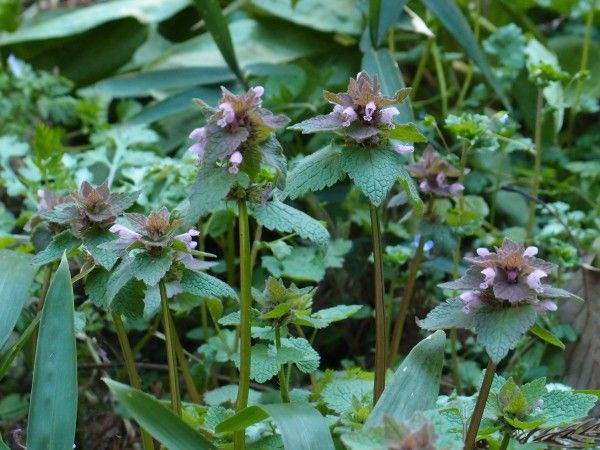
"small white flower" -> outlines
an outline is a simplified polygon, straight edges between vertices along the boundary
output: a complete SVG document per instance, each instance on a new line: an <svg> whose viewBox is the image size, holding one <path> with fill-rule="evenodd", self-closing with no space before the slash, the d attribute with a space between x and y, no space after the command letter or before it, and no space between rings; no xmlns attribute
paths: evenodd
<svg viewBox="0 0 600 450"><path fill-rule="evenodd" d="M538 254L538 248L534 246L531 246L526 248L523 254L523 256L528 257L532 257Z"/></svg>
<svg viewBox="0 0 600 450"><path fill-rule="evenodd" d="M393 128L393 121L392 123L394 116L395 116L399 114L399 110L395 107L387 107L389 108L385 108L380 111L380 119L382 123L387 124L389 128Z"/></svg>
<svg viewBox="0 0 600 450"><path fill-rule="evenodd" d="M486 256L490 255L490 251L486 248L477 248L476 252L478 256Z"/></svg>
<svg viewBox="0 0 600 450"><path fill-rule="evenodd" d="M414 151L414 146L409 144L399 143L395 144L393 144L393 150L400 154L404 154L413 153Z"/></svg>
<svg viewBox="0 0 600 450"><path fill-rule="evenodd" d="M365 109L365 113L363 117L365 121L370 122L372 119L372 117L376 110L376 106L374 102L370 101L366 104Z"/></svg>
<svg viewBox="0 0 600 450"><path fill-rule="evenodd" d="M193 237L197 236L201 233L197 230L193 228L189 230L188 231L188 232L175 236L174 238L182 242L187 246L189 250L195 249L197 246L197 242L193 241Z"/></svg>
<svg viewBox="0 0 600 450"><path fill-rule="evenodd" d="M142 235L122 225L118 224L115 224L109 228L109 231L118 235L120 239L127 240L136 240L142 237Z"/></svg>
<svg viewBox="0 0 600 450"><path fill-rule="evenodd" d="M241 152L237 151L236 151L230 156L229 161L232 164L229 168L229 172L233 174L237 174L239 171L239 166L242 162L243 160L243 156Z"/></svg>
<svg viewBox="0 0 600 450"><path fill-rule="evenodd" d="M235 112L231 103L225 102L221 104L220 103L219 108L222 112L222 118L217 121L217 125L223 128L235 121Z"/></svg>
<svg viewBox="0 0 600 450"><path fill-rule="evenodd" d="M541 278L547 277L548 274L542 270L536 269L531 273L527 276L526 281L529 287L539 293L543 292L543 286L542 288Z"/></svg>
<svg viewBox="0 0 600 450"><path fill-rule="evenodd" d="M496 272L494 268L486 268L480 272L485 276L485 277L484 281L480 284L480 288L482 289L486 289L490 287L493 283L496 275Z"/></svg>

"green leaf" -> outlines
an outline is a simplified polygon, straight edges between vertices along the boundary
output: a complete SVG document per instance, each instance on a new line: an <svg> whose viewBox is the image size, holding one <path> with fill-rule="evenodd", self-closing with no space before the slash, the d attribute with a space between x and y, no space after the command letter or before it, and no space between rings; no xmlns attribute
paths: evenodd
<svg viewBox="0 0 600 450"><path fill-rule="evenodd" d="M346 433L341 436L341 440L348 450L388 450L389 448L386 441L383 428L377 428L375 429L363 430Z"/></svg>
<svg viewBox="0 0 600 450"><path fill-rule="evenodd" d="M462 302L458 299L451 299L433 309L424 320L418 322L421 327L432 330L452 328L452 327L470 329L474 329L479 343L483 345L491 359L497 364L505 357L509 350L515 347L519 340L528 330L534 322L537 316L537 312L532 304L522 304L509 307L494 307L487 305L479 307L468 313L464 312ZM452 288L446 283L445 287Z"/></svg>
<svg viewBox="0 0 600 450"><path fill-rule="evenodd" d="M385 49L378 50L370 49L364 53L362 64L362 69L371 76L377 76L380 83L382 94L389 96L393 96L396 92L405 88L405 84L397 64L389 50ZM399 117L399 122L407 122L413 119L413 113L409 101L405 101L397 105L400 112Z"/></svg>
<svg viewBox="0 0 600 450"><path fill-rule="evenodd" d="M390 130L388 134L389 138L398 140L404 142L427 142L427 138L421 133L414 123L406 123L402 124L396 124L394 128Z"/></svg>
<svg viewBox="0 0 600 450"><path fill-rule="evenodd" d="M172 263L172 254L169 252L165 252L159 256L153 257L144 252L139 252L134 257L130 269L137 280L141 280L149 286L155 286L164 277L170 268Z"/></svg>
<svg viewBox="0 0 600 450"><path fill-rule="evenodd" d="M196 180L192 186L189 201L189 205L186 214L186 223L190 225L194 224L202 217L218 207L229 192L232 186L237 182L247 186L247 177L245 178L243 174L230 174L225 168L204 164L200 170Z"/></svg>
<svg viewBox="0 0 600 450"><path fill-rule="evenodd" d="M31 394L27 433L27 448L31 450L63 450L72 448L75 437L78 392L77 387L77 360L74 323L74 299L67 257L63 255L61 262L51 282L44 305L39 328Z"/></svg>
<svg viewBox="0 0 600 450"><path fill-rule="evenodd" d="M380 205L384 200L403 168L403 163L400 155L388 148L361 148L349 147L344 149L341 161L342 166L348 175L369 199L376 206Z"/></svg>
<svg viewBox="0 0 600 450"><path fill-rule="evenodd" d="M0 250L0 316L3 318L0 321L0 348L1 350L11 333L21 313L23 306L29 295L29 290L36 272L37 268L31 264L32 259L30 255L15 252L8 250Z"/></svg>
<svg viewBox="0 0 600 450"><path fill-rule="evenodd" d="M585 417L594 406L598 400L595 395L587 394L580 394L569 391L563 391L556 390L548 392L542 397L544 401L542 408L542 413L546 420L544 424L544 428L550 428L574 422Z"/></svg>
<svg viewBox="0 0 600 450"><path fill-rule="evenodd" d="M110 308L111 312L125 316L128 320L135 320L143 317L145 304L146 286L142 281L131 279L115 294L110 303Z"/></svg>
<svg viewBox="0 0 600 450"><path fill-rule="evenodd" d="M417 215L420 216L424 213L424 205L423 201L420 196L416 185L414 181L410 175L403 166L401 171L400 169L398 176L398 180L403 189L412 205Z"/></svg>
<svg viewBox="0 0 600 450"><path fill-rule="evenodd" d="M454 0L441 1L435 0L422 0L423 4L433 13L449 32L463 48L467 54L479 67L486 80L501 100L506 109L510 109L510 104L501 87L497 79L494 75L471 30L467 21Z"/></svg>
<svg viewBox="0 0 600 450"><path fill-rule="evenodd" d="M288 175L285 189L283 192L283 198L289 197L293 199L297 198L310 191L318 191L332 186L346 176L341 166L340 159L342 153L341 149L333 144L330 144L316 152L305 157L298 163Z"/></svg>
<svg viewBox="0 0 600 450"><path fill-rule="evenodd" d="M238 297L237 293L226 283L217 278L202 272L191 271L187 269L183 271L183 275L181 281L181 288L185 292L204 297L231 298L237 299Z"/></svg>
<svg viewBox="0 0 600 450"><path fill-rule="evenodd" d="M498 395L498 400L503 413L507 413L521 417L525 416L527 414L529 406L527 399L511 377L507 381L502 387L497 395Z"/></svg>
<svg viewBox="0 0 600 450"><path fill-rule="evenodd" d="M542 340L561 349L561 350L565 350L565 344L557 337L550 331L545 329L536 323L528 331Z"/></svg>
<svg viewBox="0 0 600 450"><path fill-rule="evenodd" d="M228 66L241 82L245 80L238 63L233 45L227 21L221 10L220 3L216 0L194 0L194 2L204 20L205 26L211 34L217 46Z"/></svg>
<svg viewBox="0 0 600 450"><path fill-rule="evenodd" d="M312 406L308 403L286 403L282 404L254 405L249 407L220 423L216 428L217 433L230 433L242 430L271 416L277 426L286 450L334 450L334 446L327 422L323 416Z"/></svg>
<svg viewBox="0 0 600 450"><path fill-rule="evenodd" d="M296 233L301 237L310 240L320 246L326 246L329 240L329 234L327 230L322 224L303 212L283 203L276 198L263 205L250 205L250 211L258 223L270 230L286 233L292 232Z"/></svg>
<svg viewBox="0 0 600 450"><path fill-rule="evenodd" d="M285 187L287 174L287 159L280 143L274 135L270 135L265 141L260 144L262 157L262 163L275 169L277 173L277 176L275 182L275 187L282 189Z"/></svg>
<svg viewBox="0 0 600 450"><path fill-rule="evenodd" d="M381 0L369 0L368 14L369 32L371 43L373 47L377 47L380 43L381 38L379 35L379 25L381 10Z"/></svg>
<svg viewBox="0 0 600 450"><path fill-rule="evenodd" d="M374 46L380 46L384 41L390 29L398 20L402 14L404 8L408 2L408 0L381 0L380 3L377 28L377 40L374 44Z"/></svg>
<svg viewBox="0 0 600 450"><path fill-rule="evenodd" d="M0 450L10 450L9 448L4 442L1 435L0 436Z"/></svg>
<svg viewBox="0 0 600 450"><path fill-rule="evenodd" d="M372 380L364 379L336 379L327 384L321 393L321 397L327 406L338 414L347 414L354 411L354 399L358 400L362 404L372 404L373 394L373 384Z"/></svg>
<svg viewBox="0 0 600 450"><path fill-rule="evenodd" d="M95 262L108 270L112 268L119 258L117 254L108 249L102 248L102 244L110 242L116 239L116 235L107 230L99 229L94 229L85 233L83 237L83 244L85 248L92 256Z"/></svg>
<svg viewBox="0 0 600 450"><path fill-rule="evenodd" d="M415 412L429 409L434 407L439 391L440 380L444 357L445 336L444 332L438 331L418 343L410 352L395 372L380 398L374 407L365 424L366 428L382 426L384 417L391 417L398 421L408 420Z"/></svg>
<svg viewBox="0 0 600 450"><path fill-rule="evenodd" d="M60 259L64 252L68 253L80 245L82 242L69 231L66 230L54 236L52 240L44 250L34 256L32 263L38 265L44 265Z"/></svg>
<svg viewBox="0 0 600 450"><path fill-rule="evenodd" d="M214 448L206 439L160 402L153 397L129 386L104 378L103 380L118 400L139 424L166 447L173 450L181 449L190 450L204 450Z"/></svg>

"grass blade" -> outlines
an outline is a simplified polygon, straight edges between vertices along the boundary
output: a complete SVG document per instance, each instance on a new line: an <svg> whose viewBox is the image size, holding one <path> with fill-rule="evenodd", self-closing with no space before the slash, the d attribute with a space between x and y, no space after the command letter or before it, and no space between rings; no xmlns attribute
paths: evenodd
<svg viewBox="0 0 600 450"><path fill-rule="evenodd" d="M543 341L544 341L565 351L565 344L557 337L550 331L545 329L536 323L529 330L529 332L536 336Z"/></svg>
<svg viewBox="0 0 600 450"><path fill-rule="evenodd" d="M139 390L113 380L105 378L103 380L113 394L139 424L166 447L172 450L203 450L215 448L209 442L163 404L153 397Z"/></svg>
<svg viewBox="0 0 600 450"><path fill-rule="evenodd" d="M77 414L77 361L74 324L74 300L70 274L66 255L63 255L61 262L51 282L44 305L40 323L33 378L27 435L27 449L32 450L64 450L73 448Z"/></svg>
<svg viewBox="0 0 600 450"><path fill-rule="evenodd" d="M401 15L404 7L408 2L408 0L380 0L378 23L377 24L377 41L373 45L377 47L381 46L390 28L397 22Z"/></svg>
<svg viewBox="0 0 600 450"><path fill-rule="evenodd" d="M377 48L380 42L381 36L379 36L379 25L381 13L381 0L370 0L369 3L368 17L369 19L369 31L371 42L373 47Z"/></svg>
<svg viewBox="0 0 600 450"><path fill-rule="evenodd" d="M261 421L270 416L276 423L286 450L334 450L335 448L326 420L310 403L282 403L280 404L254 405L249 407L222 422L215 428L218 433L230 433L242 430L253 424Z"/></svg>
<svg viewBox="0 0 600 450"><path fill-rule="evenodd" d="M7 250L0 251L0 252L0 317L3 317L0 321L0 349L3 347L11 333L18 319L27 296L37 268L31 264L32 256Z"/></svg>
<svg viewBox="0 0 600 450"><path fill-rule="evenodd" d="M388 416L400 421L407 420L417 411L433 408L438 395L444 356L445 333L440 330L426 338L417 344L398 368L365 423L365 427L371 427L382 426L384 418Z"/></svg>
<svg viewBox="0 0 600 450"><path fill-rule="evenodd" d="M478 66L487 81L502 102L506 109L510 109L510 105L498 81L494 75L484 55L481 50L467 21L454 0L447 0L443 1L435 0L421 0L424 4L438 19L463 48L467 54Z"/></svg>
<svg viewBox="0 0 600 450"><path fill-rule="evenodd" d="M245 80L238 63L232 41L227 21L223 13L217 0L194 0L194 1L204 20L206 27L212 36L223 57L231 70L238 78L245 85Z"/></svg>

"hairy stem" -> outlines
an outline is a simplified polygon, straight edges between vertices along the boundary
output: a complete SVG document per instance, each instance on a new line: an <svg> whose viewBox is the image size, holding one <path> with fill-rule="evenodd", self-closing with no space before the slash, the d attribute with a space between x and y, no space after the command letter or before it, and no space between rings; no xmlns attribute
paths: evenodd
<svg viewBox="0 0 600 450"><path fill-rule="evenodd" d="M386 333L385 335L386 322L384 294L383 256L380 221L377 207L369 203L371 221L374 264L374 292L376 328L375 361L374 398L374 405L381 395L385 387L386 354Z"/></svg>
<svg viewBox="0 0 600 450"><path fill-rule="evenodd" d="M163 279L159 283L163 321L163 326L165 333L165 340L167 355L167 359L169 370L169 380L171 400L171 405L174 412L179 416L181 415L181 403L179 383L178 372L176 348L174 340L174 329L170 312L166 287Z"/></svg>
<svg viewBox="0 0 600 450"><path fill-rule="evenodd" d="M280 392L282 402L286 403L290 402L287 377L283 366L280 366L278 376L279 380ZM275 330L275 341L276 349L279 351L281 347L281 334L280 327L276 325Z"/></svg>
<svg viewBox="0 0 600 450"><path fill-rule="evenodd" d="M529 211L526 236L528 240L532 237L535 220L536 206L540 183L542 151L541 141L542 137L543 113L543 88L538 88L536 107L535 140L535 154L534 169L531 188L531 197L529 205Z"/></svg>
<svg viewBox="0 0 600 450"><path fill-rule="evenodd" d="M251 341L251 275L250 234L247 207L244 201L239 201L239 245L240 267L240 320L239 333L240 339L239 350L240 356L239 379L239 385L236 406L236 413L247 407L249 393L250 383ZM243 450L245 446L245 431L241 430L234 434L234 450Z"/></svg>
<svg viewBox="0 0 600 450"><path fill-rule="evenodd" d="M478 431L487 400L491 387L496 368L496 365L490 360L487 366L484 377L470 423L465 441L465 450L473 450L475 447L476 439Z"/></svg>
<svg viewBox="0 0 600 450"><path fill-rule="evenodd" d="M234 286L236 281L235 266L235 244L234 227L230 227L227 233L225 254L226 268L226 276L227 282L230 286Z"/></svg>
<svg viewBox="0 0 600 450"><path fill-rule="evenodd" d="M173 326L173 338L179 367L180 367L186 386L187 392L192 402L199 404L202 400L194 381L189 365L188 361L185 355L178 334Z"/></svg>
<svg viewBox="0 0 600 450"><path fill-rule="evenodd" d="M127 372L130 384L133 387L141 390L141 383L139 374L136 366L133 352L120 314L112 313L112 318L114 322L123 359ZM153 450L154 446L152 438L148 432L142 428L140 429L143 447L144 450Z"/></svg>

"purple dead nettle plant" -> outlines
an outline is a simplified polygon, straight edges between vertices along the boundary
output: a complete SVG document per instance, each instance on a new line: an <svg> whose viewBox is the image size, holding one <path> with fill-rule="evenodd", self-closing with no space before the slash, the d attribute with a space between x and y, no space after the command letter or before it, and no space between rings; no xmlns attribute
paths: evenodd
<svg viewBox="0 0 600 450"><path fill-rule="evenodd" d="M457 181L461 176L461 171L439 155L435 151L430 145L425 150L422 157L418 162L407 165L407 169L412 176L418 180L420 180L419 185L420 190L426 194L430 193L437 196L448 197L454 197L464 190L463 184Z"/></svg>
<svg viewBox="0 0 600 450"><path fill-rule="evenodd" d="M489 391L497 365L518 342L527 331L540 335L535 322L538 315L557 310L556 299L579 298L563 289L554 287L548 283L548 277L558 267L537 257L538 247L526 247L509 239L505 239L501 246L492 251L485 248L476 249L477 255L465 258L472 265L461 278L454 281L441 284L441 288L463 291L458 298L452 298L433 309L418 325L429 330L445 329L454 327L474 330L477 335L478 342L483 346L490 358L466 439L466 448L473 448L479 426Z"/></svg>
<svg viewBox="0 0 600 450"><path fill-rule="evenodd" d="M284 194L292 198L298 197L309 191L316 191L332 185L348 176L362 191L369 201L373 240L376 332L374 395L375 402L383 392L385 381L386 353L384 287L381 234L378 207L385 199L396 181L400 179L406 192L410 193L412 201L422 206L410 177L404 166L406 162L403 155L415 151L412 142L426 142L426 138L420 133L414 124L398 124L393 120L401 113L396 105L408 98L411 89L402 89L390 96L382 94L378 80L361 71L356 78L351 78L346 92L336 93L324 91L324 98L334 106L330 113L310 118L291 127L304 133L332 132L342 139L335 139L327 146L302 160L290 174Z"/></svg>

